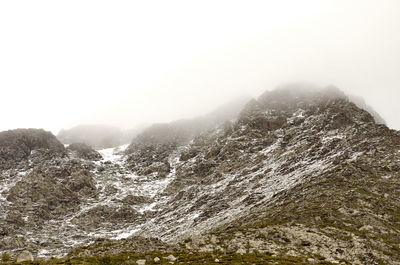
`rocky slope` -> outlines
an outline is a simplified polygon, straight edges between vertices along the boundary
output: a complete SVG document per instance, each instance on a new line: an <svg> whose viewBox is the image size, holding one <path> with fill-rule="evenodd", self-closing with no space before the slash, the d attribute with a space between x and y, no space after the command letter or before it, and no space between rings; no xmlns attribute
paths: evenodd
<svg viewBox="0 0 400 265"><path fill-rule="evenodd" d="M135 240L147 244L149 250L169 252L177 249L183 253L219 253L221 261L227 255L263 255L263 259L296 256L306 263L331 262L347 262L363 264L400 264L400 192L400 133L377 123L371 114L355 105L340 91L333 87L323 89L283 87L277 90L265 92L258 100L251 100L235 118L223 119L197 130L181 122L151 128L135 139L131 145L101 150L97 153L81 145L57 151L45 145L54 157L33 163L34 154L28 154L11 168L4 166L1 174L0 221L1 232L0 248L13 254L26 249L36 256L61 255L75 247L96 242L92 247L76 250L71 254L83 256L111 254L105 250L112 244L116 245L113 255L141 247L120 239L132 237L160 239ZM102 238L114 239L116 243L101 243Z"/></svg>

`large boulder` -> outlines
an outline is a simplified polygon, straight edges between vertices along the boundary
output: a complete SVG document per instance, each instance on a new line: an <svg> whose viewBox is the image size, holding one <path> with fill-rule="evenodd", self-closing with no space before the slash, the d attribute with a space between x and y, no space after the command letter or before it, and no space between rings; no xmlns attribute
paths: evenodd
<svg viewBox="0 0 400 265"><path fill-rule="evenodd" d="M18 262L33 261L34 259L33 255L28 251L27 252L26 250L22 252L17 256L16 261Z"/></svg>

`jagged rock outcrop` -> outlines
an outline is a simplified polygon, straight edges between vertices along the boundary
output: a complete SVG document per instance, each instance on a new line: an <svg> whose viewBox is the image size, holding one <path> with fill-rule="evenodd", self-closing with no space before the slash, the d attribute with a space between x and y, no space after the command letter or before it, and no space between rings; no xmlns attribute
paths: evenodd
<svg viewBox="0 0 400 265"><path fill-rule="evenodd" d="M51 159L57 157L64 157L66 152L63 145L58 141L54 135L41 129L18 129L0 132L0 170L9 169L14 167L17 165L24 168L28 166L28 158L30 158L34 161L39 161Z"/></svg>

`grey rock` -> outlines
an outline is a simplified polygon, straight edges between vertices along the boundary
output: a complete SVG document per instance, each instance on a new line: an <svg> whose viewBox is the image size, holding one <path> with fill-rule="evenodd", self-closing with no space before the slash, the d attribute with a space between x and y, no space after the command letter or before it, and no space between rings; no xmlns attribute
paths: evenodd
<svg viewBox="0 0 400 265"><path fill-rule="evenodd" d="M176 257L171 254L172 255L170 255L166 257L162 257L165 259L172 261L176 261L178 259Z"/></svg>
<svg viewBox="0 0 400 265"><path fill-rule="evenodd" d="M34 257L33 257L32 253L29 253L31 252L25 250L25 251L22 252L17 256L16 261L19 262L30 261L34 261Z"/></svg>
<svg viewBox="0 0 400 265"><path fill-rule="evenodd" d="M67 148L67 150L70 150L76 153L76 156L83 159L91 160L95 161L103 159L100 153L96 151L92 148L84 143L71 143Z"/></svg>

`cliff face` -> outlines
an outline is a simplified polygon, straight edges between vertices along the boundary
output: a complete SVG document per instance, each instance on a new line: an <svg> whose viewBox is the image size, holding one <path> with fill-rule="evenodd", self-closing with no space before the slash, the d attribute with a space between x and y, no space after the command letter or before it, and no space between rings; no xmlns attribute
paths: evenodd
<svg viewBox="0 0 400 265"><path fill-rule="evenodd" d="M386 263L399 264L400 198L400 133L377 123L371 114L355 105L339 90L332 87L320 90L304 87L285 87L264 93L259 99L250 101L234 119L221 120L204 129L192 133L191 127L171 125L166 125L160 130L151 129L135 139L129 147L101 150L102 159L95 161L96 157L80 157L68 150L68 157L51 159L23 174L14 169L2 171L2 181L8 186L2 191L1 209L5 214L1 223L5 235L0 243L2 249L28 248L36 255L63 254L70 248L89 243L96 238L112 238L118 240L132 236L157 237L165 243L174 245L180 242L180 248L195 252L201 251L224 253L267 253L277 255L310 257L312 263L320 258L333 262L345 261L363 264ZM101 251L110 251L108 243L94 245L78 255L100 255ZM116 241L117 252L129 251L130 241ZM14 242L20 235L27 243ZM182 141L163 141L167 139L181 139L185 135ZM166 136L164 128L172 128ZM49 191L43 184L49 182Z"/></svg>

